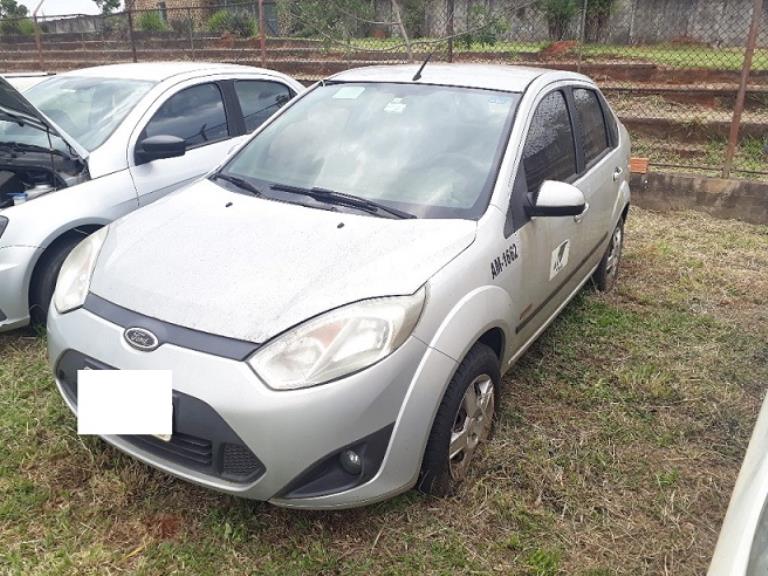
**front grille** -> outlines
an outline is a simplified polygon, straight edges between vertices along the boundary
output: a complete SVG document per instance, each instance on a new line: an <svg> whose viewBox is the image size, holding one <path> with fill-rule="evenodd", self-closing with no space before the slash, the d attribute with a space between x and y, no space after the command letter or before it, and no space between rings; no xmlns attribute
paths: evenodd
<svg viewBox="0 0 768 576"><path fill-rule="evenodd" d="M143 435L120 436L121 439L147 453L197 472L238 483L251 483L265 473L265 467L258 458L210 405L196 398L173 390L173 432L171 439L167 442L153 436ZM56 375L67 397L73 404L77 405L77 371L84 369L114 369L109 366L70 349L63 354L56 368Z"/></svg>

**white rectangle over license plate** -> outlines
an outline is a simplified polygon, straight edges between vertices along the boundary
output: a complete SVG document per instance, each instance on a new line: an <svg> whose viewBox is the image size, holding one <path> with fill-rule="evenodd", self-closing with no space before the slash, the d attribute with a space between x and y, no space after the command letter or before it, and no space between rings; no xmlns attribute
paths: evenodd
<svg viewBox="0 0 768 576"><path fill-rule="evenodd" d="M78 375L78 433L86 435L152 435L169 442L172 432L173 405L172 400L172 370L79 370Z"/></svg>

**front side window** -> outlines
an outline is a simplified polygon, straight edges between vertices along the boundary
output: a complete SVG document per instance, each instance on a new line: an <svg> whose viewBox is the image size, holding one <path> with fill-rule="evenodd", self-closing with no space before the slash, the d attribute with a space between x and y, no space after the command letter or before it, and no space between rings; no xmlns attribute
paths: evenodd
<svg viewBox="0 0 768 576"><path fill-rule="evenodd" d="M573 134L568 110L565 98L561 91L553 91L542 99L535 112L530 126L523 153L523 162L528 192L537 193L543 181L547 180L568 181L576 174L577 169Z"/></svg>
<svg viewBox="0 0 768 576"><path fill-rule="evenodd" d="M608 136L602 109L596 93L592 90L578 88L573 90L577 122L580 130L582 147L584 151L586 163L589 164L601 155L609 147Z"/></svg>
<svg viewBox="0 0 768 576"><path fill-rule="evenodd" d="M24 92L24 96L35 106L79 143L85 149L92 151L99 147L112 133L141 98L154 86L153 82L136 80L69 76L62 75L48 79L33 86ZM42 132L28 132L22 137L17 135L15 126L0 126L0 141L16 141L48 147L47 136Z"/></svg>
<svg viewBox="0 0 768 576"><path fill-rule="evenodd" d="M222 95L217 85L208 83L187 88L170 97L156 112L144 130L141 139L159 135L167 135L179 137L185 141L188 148L204 145L228 138L229 133Z"/></svg>
<svg viewBox="0 0 768 576"><path fill-rule="evenodd" d="M248 143L223 169L224 173L252 180L269 196L272 183L309 189L324 188L364 198L426 218L478 218L485 210L496 176L501 155L520 94L443 86L384 83L345 83L319 86L302 98Z"/></svg>
<svg viewBox="0 0 768 576"><path fill-rule="evenodd" d="M247 132L252 132L280 108L291 99L292 93L288 87L278 82L254 80L235 81L235 89L243 114Z"/></svg>

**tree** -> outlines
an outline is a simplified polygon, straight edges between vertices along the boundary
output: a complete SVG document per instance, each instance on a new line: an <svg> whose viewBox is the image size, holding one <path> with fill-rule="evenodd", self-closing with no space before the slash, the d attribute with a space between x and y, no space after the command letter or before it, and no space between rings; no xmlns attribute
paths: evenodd
<svg viewBox="0 0 768 576"><path fill-rule="evenodd" d="M0 32L11 35L22 34L26 35L34 32L34 25L28 17L28 11L26 6L18 4L16 0L0 0L0 19L3 19L0 23Z"/></svg>
<svg viewBox="0 0 768 576"><path fill-rule="evenodd" d="M18 4L16 0L0 0L0 18L9 19L18 19L27 17L28 13L26 6Z"/></svg>
<svg viewBox="0 0 768 576"><path fill-rule="evenodd" d="M604 31L608 24L611 13L616 0L589 0L587 6L587 10L585 22L585 40L592 43L600 41Z"/></svg>
<svg viewBox="0 0 768 576"><path fill-rule="evenodd" d="M568 30L570 24L577 11L577 5L576 0L540 0L540 5L543 9L547 20L549 35L552 40L558 41L564 39Z"/></svg>
<svg viewBox="0 0 768 576"><path fill-rule="evenodd" d="M121 4L121 0L93 0L94 2L101 11L103 15L109 15L120 7Z"/></svg>

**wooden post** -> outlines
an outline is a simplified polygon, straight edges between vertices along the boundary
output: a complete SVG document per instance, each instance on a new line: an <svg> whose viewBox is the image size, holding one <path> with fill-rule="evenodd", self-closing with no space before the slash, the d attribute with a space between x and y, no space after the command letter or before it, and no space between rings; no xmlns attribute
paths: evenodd
<svg viewBox="0 0 768 576"><path fill-rule="evenodd" d="M446 30L448 38L448 53L447 58L448 62L453 62L454 44L454 24L455 4L455 0L447 0L447 21Z"/></svg>
<svg viewBox="0 0 768 576"><path fill-rule="evenodd" d="M128 18L128 34L132 52L132 59L135 64L138 61L133 27L133 1L126 1L126 10Z"/></svg>
<svg viewBox="0 0 768 576"><path fill-rule="evenodd" d="M44 71L44 61L42 47L42 41L40 31L40 27L38 23L37 15L39 10L42 6L45 0L40 0L33 13L33 22L35 33L35 39L36 47L38 58L38 64L40 71Z"/></svg>
<svg viewBox="0 0 768 576"><path fill-rule="evenodd" d="M730 177L737 145L742 115L744 110L747 86L751 69L755 48L762 18L763 6L763 0L754 0L752 18L746 45L739 87L730 129L729 138L722 173L723 178Z"/></svg>

